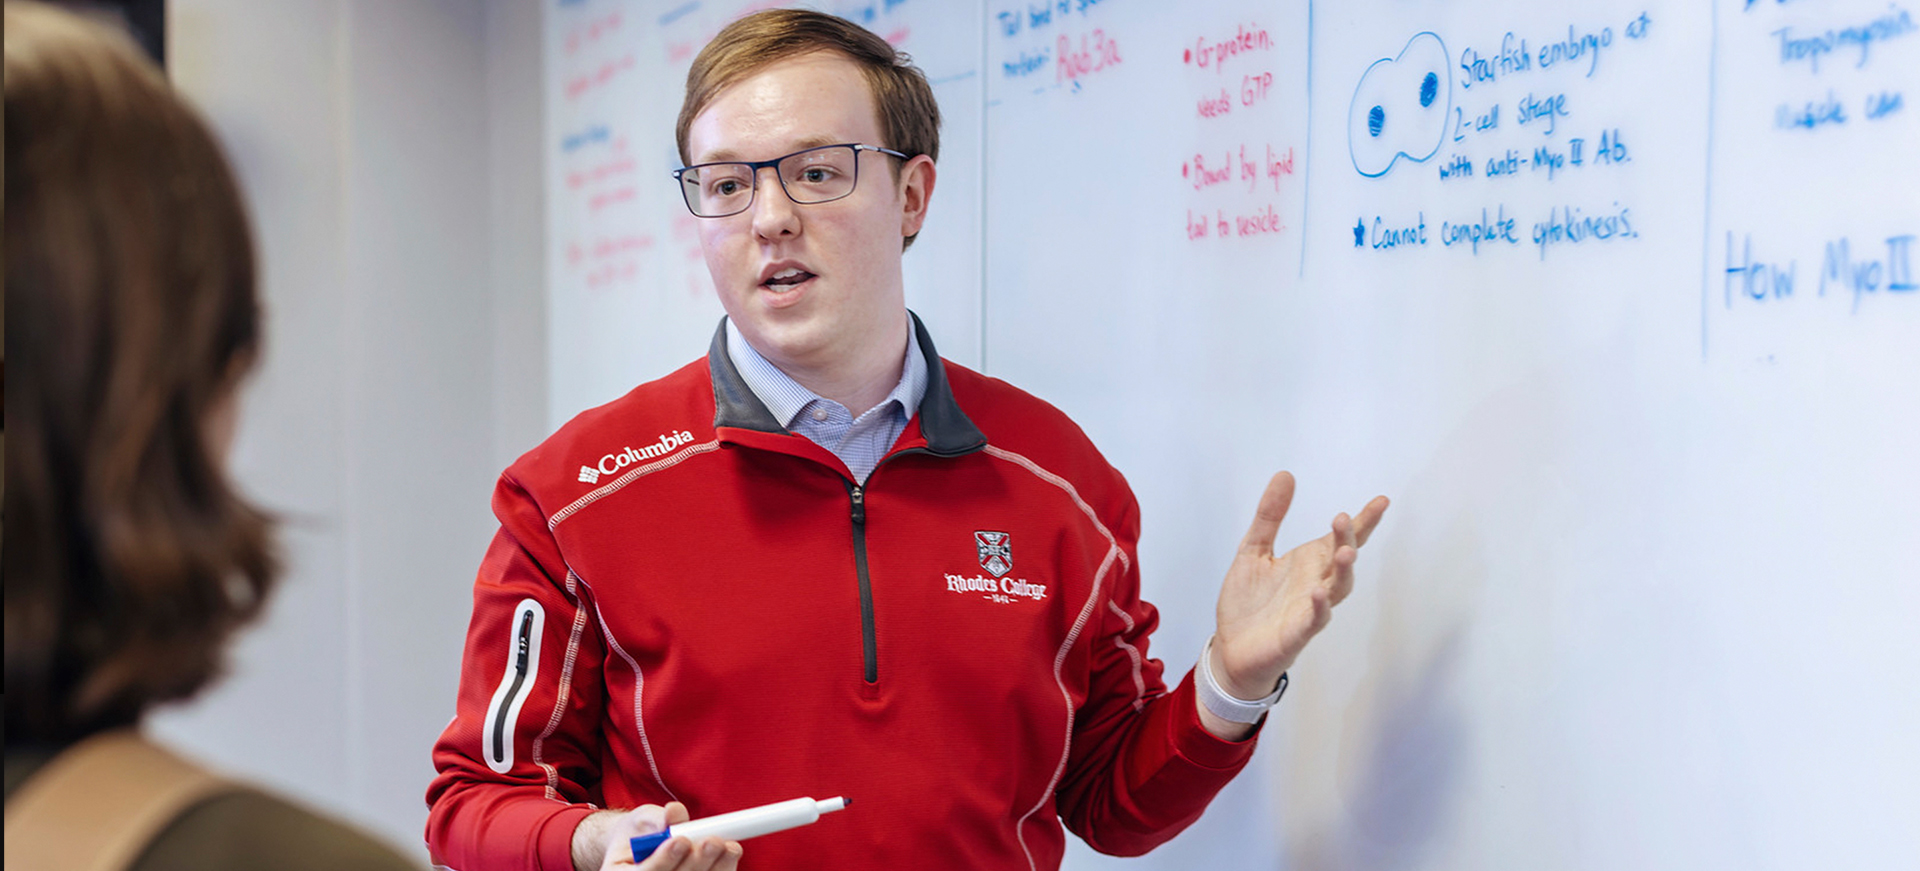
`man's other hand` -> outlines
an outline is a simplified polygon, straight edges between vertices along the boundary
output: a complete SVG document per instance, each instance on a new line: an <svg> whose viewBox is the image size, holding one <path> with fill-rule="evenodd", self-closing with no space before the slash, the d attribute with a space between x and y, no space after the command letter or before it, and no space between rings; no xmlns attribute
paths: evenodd
<svg viewBox="0 0 1920 871"><path fill-rule="evenodd" d="M709 837L696 844L683 837L675 837L662 844L644 861L637 863L633 860L630 844L631 838L660 831L672 825L687 822L690 814L680 802L671 802L665 806L644 805L629 811L601 811L586 817L576 829L573 841L575 871L630 869L638 871L735 871L743 850L738 842Z"/></svg>
<svg viewBox="0 0 1920 871"><path fill-rule="evenodd" d="M1353 517L1341 512L1332 519L1330 532L1276 557L1273 552L1277 532L1289 509L1296 485L1292 474L1282 471L1271 479L1227 573L1216 607L1217 626L1211 653L1211 668L1225 691L1238 699L1258 699L1269 695L1310 639L1329 623L1332 609L1350 594L1358 549L1365 544L1390 503L1384 495L1375 497ZM1251 728L1217 719L1202 709L1202 719L1217 736L1238 740Z"/></svg>

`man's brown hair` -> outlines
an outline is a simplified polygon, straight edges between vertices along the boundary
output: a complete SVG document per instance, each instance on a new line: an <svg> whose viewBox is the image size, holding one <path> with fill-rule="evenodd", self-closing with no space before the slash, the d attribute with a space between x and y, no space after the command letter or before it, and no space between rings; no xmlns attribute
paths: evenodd
<svg viewBox="0 0 1920 871"><path fill-rule="evenodd" d="M7 741L63 744L100 729L131 724L153 703L190 696L214 676L230 633L259 612L276 572L268 519L230 486L210 426L258 349L260 329L252 239L235 182L210 132L124 34L60 10L8 2L4 14L5 287L6 339L15 378L5 394L5 726Z"/></svg>
<svg viewBox="0 0 1920 871"><path fill-rule="evenodd" d="M878 124L886 141L877 144L912 155L938 160L940 115L930 84L911 58L877 35L843 18L807 10L773 8L742 17L721 30L696 57L688 73L685 97L676 126L676 141L683 166L689 163L688 134L693 121L721 91L780 61L820 51L834 51L846 56L861 68L874 99ZM901 165L892 161L896 183ZM910 235L903 244L910 245L915 237Z"/></svg>

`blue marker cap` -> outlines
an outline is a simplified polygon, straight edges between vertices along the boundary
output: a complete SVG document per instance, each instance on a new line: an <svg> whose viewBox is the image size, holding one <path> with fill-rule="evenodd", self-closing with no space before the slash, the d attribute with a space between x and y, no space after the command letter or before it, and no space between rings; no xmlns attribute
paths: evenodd
<svg viewBox="0 0 1920 871"><path fill-rule="evenodd" d="M630 846L635 863L642 862L658 848L672 837L671 828L658 832L634 837L630 839Z"/></svg>

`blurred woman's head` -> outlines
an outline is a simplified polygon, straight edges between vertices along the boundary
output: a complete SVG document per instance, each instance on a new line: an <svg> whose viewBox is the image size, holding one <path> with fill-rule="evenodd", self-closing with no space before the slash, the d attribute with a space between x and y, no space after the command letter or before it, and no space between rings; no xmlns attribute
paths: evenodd
<svg viewBox="0 0 1920 871"><path fill-rule="evenodd" d="M222 458L237 383L258 353L261 329L252 242L236 185L211 134L128 38L110 28L51 8L8 2L4 22L5 349L14 378L5 393L5 739L61 744L100 729L133 723L152 703L189 696L213 678L230 634L259 611L276 573L267 518L238 495L223 473Z"/></svg>

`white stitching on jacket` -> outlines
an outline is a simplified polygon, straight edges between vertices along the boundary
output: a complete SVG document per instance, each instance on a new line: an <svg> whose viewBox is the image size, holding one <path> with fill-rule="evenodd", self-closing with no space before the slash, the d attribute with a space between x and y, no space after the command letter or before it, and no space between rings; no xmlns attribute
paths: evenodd
<svg viewBox="0 0 1920 871"><path fill-rule="evenodd" d="M595 614L607 642L617 655L628 664L634 675L633 702L633 714L638 735L650 769L656 782L664 793L672 800L679 800L676 794L665 784L645 730L642 708L644 677L636 660L621 647L608 628L603 617L596 608Z"/></svg>
<svg viewBox="0 0 1920 871"><path fill-rule="evenodd" d="M1146 700L1146 689L1142 671L1143 667L1142 657L1137 648L1126 641L1124 637L1116 637L1113 642L1117 647L1126 651L1131 659L1133 681L1136 687L1136 698L1132 704L1133 708L1137 711L1143 710ZM1129 634L1135 629L1135 621L1109 598L1107 604L1109 609L1122 619Z"/></svg>
<svg viewBox="0 0 1920 871"><path fill-rule="evenodd" d="M1016 837L1026 855L1030 871L1037 871L1037 865L1024 839L1024 823L1050 801L1070 759L1074 713L1071 696L1064 683L1062 672L1065 659L1090 617L1107 575L1116 557L1130 569L1130 560L1115 538L1071 484L1064 479L1042 468L1024 456L989 445L982 449L987 454L1023 467L1036 476L1063 490L1086 515L1093 525L1109 543L1109 548L1094 578L1089 596L1056 656L1053 667L1053 674L1067 708L1062 755L1050 780L1038 803L1016 821Z"/></svg>
<svg viewBox="0 0 1920 871"><path fill-rule="evenodd" d="M556 512L547 522L549 531L553 530L558 524L593 502L623 487L639 477L677 464L692 456L716 450L720 447L719 439L691 446L662 460L632 469L613 481L588 493Z"/></svg>
<svg viewBox="0 0 1920 871"><path fill-rule="evenodd" d="M585 625L585 611L576 586L579 577L569 568L567 580L567 592L574 600L575 612L556 696L556 701L547 726L532 744L531 751L534 763L547 772L548 782L546 789L546 798L556 801L563 801L558 792L558 770L543 760L543 747L545 739L556 731L562 720L567 698L570 693L571 680L577 658L579 642Z"/></svg>

